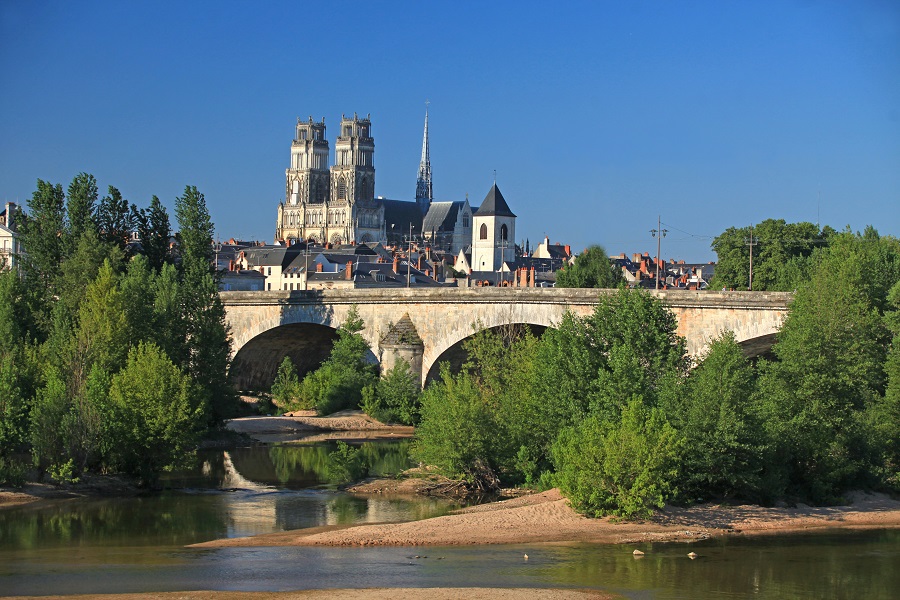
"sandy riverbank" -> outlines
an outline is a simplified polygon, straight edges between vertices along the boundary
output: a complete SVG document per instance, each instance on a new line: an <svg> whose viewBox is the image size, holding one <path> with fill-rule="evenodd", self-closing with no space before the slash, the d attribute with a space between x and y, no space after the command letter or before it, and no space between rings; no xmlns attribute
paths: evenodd
<svg viewBox="0 0 900 600"><path fill-rule="evenodd" d="M575 513L556 489L543 493L467 508L446 516L411 522L352 526L344 528L313 528L242 538L222 539L199 544L193 547L273 546L403 546L587 542L596 543L630 543L652 541L689 541L724 535L796 532L821 528L900 528L900 502L883 495L856 493L850 506L824 507L767 508L753 505L725 506L707 504L689 508L666 507L649 520L637 522L616 522L610 518L589 519Z"/></svg>
<svg viewBox="0 0 900 600"><path fill-rule="evenodd" d="M229 430L265 441L272 435L286 435L295 436L298 441L312 441L310 437L323 434L330 439L361 437L371 438L386 437L411 437L414 433L414 428L410 426L384 424L376 420L359 410L347 410L322 417L316 415L315 411L298 411L286 413L282 416L262 417L246 417L227 421L226 426Z"/></svg>

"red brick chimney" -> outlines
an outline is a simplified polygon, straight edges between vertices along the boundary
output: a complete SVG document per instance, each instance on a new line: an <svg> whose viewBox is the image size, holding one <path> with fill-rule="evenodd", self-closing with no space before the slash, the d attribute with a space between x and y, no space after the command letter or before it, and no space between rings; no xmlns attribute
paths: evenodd
<svg viewBox="0 0 900 600"><path fill-rule="evenodd" d="M529 286L527 287L535 287L535 268L531 267L529 271Z"/></svg>
<svg viewBox="0 0 900 600"><path fill-rule="evenodd" d="M346 272L345 277L348 281L352 279L352 267L353 263L352 261L348 261L346 267Z"/></svg>
<svg viewBox="0 0 900 600"><path fill-rule="evenodd" d="M568 244L564 246L566 255L569 256L571 256L571 248Z"/></svg>
<svg viewBox="0 0 900 600"><path fill-rule="evenodd" d="M393 270L395 273L399 273L399 255L395 255L394 257L393 264Z"/></svg>
<svg viewBox="0 0 900 600"><path fill-rule="evenodd" d="M316 263L316 272L319 273L323 272L323 267L322 263Z"/></svg>

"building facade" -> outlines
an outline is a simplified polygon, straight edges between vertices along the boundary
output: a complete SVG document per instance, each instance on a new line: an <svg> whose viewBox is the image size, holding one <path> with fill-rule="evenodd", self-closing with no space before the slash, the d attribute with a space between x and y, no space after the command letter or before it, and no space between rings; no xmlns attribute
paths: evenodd
<svg viewBox="0 0 900 600"><path fill-rule="evenodd" d="M298 119L294 139L291 145L291 163L286 172L285 201L279 204L276 227L276 239L290 243L300 240L311 240L318 243L344 244L374 242L384 239L384 205L375 198L374 139L371 134L371 120L354 114L351 118L342 115L339 134L335 146L335 164L329 166L330 151L324 120L315 123L311 117L306 123Z"/></svg>

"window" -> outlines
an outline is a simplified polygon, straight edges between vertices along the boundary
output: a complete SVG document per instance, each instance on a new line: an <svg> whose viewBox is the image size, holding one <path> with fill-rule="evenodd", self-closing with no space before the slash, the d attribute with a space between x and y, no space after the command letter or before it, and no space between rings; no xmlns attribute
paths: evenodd
<svg viewBox="0 0 900 600"><path fill-rule="evenodd" d="M268 267L267 270L267 276L271 276L271 267Z"/></svg>
<svg viewBox="0 0 900 600"><path fill-rule="evenodd" d="M271 291L271 283L268 283L267 286L267 291Z"/></svg>
<svg viewBox="0 0 900 600"><path fill-rule="evenodd" d="M462 223L462 226L466 228L469 227L469 216L470 215L467 214L463 215Z"/></svg>
<svg viewBox="0 0 900 600"><path fill-rule="evenodd" d="M346 198L347 187L345 182L342 178L338 184L338 199L345 200Z"/></svg>
<svg viewBox="0 0 900 600"><path fill-rule="evenodd" d="M487 239L487 229L486 224L482 224L480 228L480 233L479 237L482 241Z"/></svg>
<svg viewBox="0 0 900 600"><path fill-rule="evenodd" d="M507 227L504 223L502 226L501 224L500 235L500 239L505 242L508 238L508 232Z"/></svg>

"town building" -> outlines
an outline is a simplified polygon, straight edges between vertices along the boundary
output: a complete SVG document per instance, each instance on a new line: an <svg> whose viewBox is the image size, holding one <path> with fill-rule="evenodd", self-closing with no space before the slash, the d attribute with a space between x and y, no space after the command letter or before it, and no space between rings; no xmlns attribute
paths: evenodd
<svg viewBox="0 0 900 600"><path fill-rule="evenodd" d="M17 224L18 206L12 202L6 202L4 210L0 214L0 268L15 268L18 263L18 258L22 251L17 230Z"/></svg>

